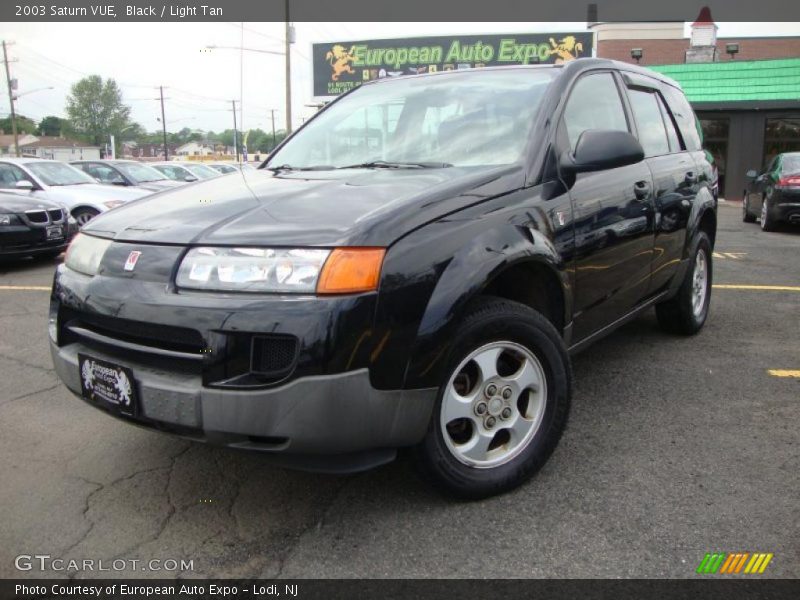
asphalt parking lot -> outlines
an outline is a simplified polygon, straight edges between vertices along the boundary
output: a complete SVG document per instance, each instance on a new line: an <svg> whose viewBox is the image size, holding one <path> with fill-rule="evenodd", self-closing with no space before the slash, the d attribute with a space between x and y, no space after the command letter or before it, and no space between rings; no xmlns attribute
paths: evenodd
<svg viewBox="0 0 800 600"><path fill-rule="evenodd" d="M193 569L182 576L219 577L693 577L706 552L769 552L775 555L763 576L800 577L800 372L800 330L800 228L765 234L757 224L742 224L738 204L721 204L713 283L731 286L713 289L710 319L698 337L682 338L662 334L649 313L574 358L575 390L570 426L554 456L534 480L511 494L477 503L450 502L418 481L407 459L358 476L340 477L285 471L267 465L262 456L212 448L135 428L107 417L70 395L54 375L47 346L46 315L53 262L41 261L0 267L0 577L65 576L61 572L16 571L13 560L20 554L44 554L66 559L192 559ZM161 577L178 573L123 571L119 575ZM80 577L110 575L85 571Z"/></svg>

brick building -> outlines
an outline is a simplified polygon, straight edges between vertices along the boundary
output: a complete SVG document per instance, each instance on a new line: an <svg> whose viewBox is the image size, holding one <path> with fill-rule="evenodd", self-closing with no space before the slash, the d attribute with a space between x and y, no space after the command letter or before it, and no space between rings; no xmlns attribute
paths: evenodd
<svg viewBox="0 0 800 600"><path fill-rule="evenodd" d="M704 147L713 155L720 174L720 194L730 200L740 200L746 185L745 173L751 168L761 172L774 155L780 152L800 150L800 36L717 38L717 27L706 7L692 25L690 36L685 36L683 23L593 23L588 27L595 32L596 56L642 65L663 73L680 83L697 114L704 134Z"/></svg>

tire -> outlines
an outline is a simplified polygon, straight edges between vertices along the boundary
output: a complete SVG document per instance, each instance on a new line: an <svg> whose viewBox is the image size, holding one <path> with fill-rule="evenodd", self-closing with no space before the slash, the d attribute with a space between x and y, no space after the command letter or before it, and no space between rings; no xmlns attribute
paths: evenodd
<svg viewBox="0 0 800 600"><path fill-rule="evenodd" d="M742 218L743 222L748 223L752 223L756 221L756 217L750 213L749 206L749 200L747 197L746 191L743 200L743 205L742 212L743 210Z"/></svg>
<svg viewBox="0 0 800 600"><path fill-rule="evenodd" d="M664 331L684 335L694 335L703 327L708 315L713 277L713 267L711 245L708 237L704 231L697 231L692 246L690 263L678 292L674 297L669 300L656 305L656 312L659 324ZM697 289L696 285L700 283L697 279L699 270L704 270L705 276L702 283L703 289ZM699 267L699 260L703 263L705 267ZM698 301L702 297L702 304Z"/></svg>
<svg viewBox="0 0 800 600"><path fill-rule="evenodd" d="M448 495L465 499L481 499L514 489L535 474L544 464L555 448L566 426L570 406L572 377L570 361L564 343L555 327L539 313L522 304L493 297L484 297L476 301L462 322L454 338L445 376L425 438L414 450L415 462L423 477ZM488 439L498 445L483 452L472 441L479 442ZM457 389L474 400L455 402ZM453 420L448 417L463 412L465 417ZM478 357L484 368L469 357Z"/></svg>
<svg viewBox="0 0 800 600"><path fill-rule="evenodd" d="M73 217L77 222L79 226L83 226L85 224L90 220L99 214L99 211L91 208L82 208L77 210L73 213Z"/></svg>
<svg viewBox="0 0 800 600"><path fill-rule="evenodd" d="M761 216L761 229L766 232L770 232L775 231L777 225L776 221L770 214L768 203L769 201L766 194L763 199L762 205Z"/></svg>

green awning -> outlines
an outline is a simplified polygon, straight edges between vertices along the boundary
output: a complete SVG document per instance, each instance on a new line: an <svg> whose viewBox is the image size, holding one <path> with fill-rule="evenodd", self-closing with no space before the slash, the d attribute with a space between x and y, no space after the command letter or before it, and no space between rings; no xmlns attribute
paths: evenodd
<svg viewBox="0 0 800 600"><path fill-rule="evenodd" d="M732 60L723 62L682 64L653 66L649 68L676 80L681 86L691 104L704 103L782 101L800 101L800 58L745 61Z"/></svg>

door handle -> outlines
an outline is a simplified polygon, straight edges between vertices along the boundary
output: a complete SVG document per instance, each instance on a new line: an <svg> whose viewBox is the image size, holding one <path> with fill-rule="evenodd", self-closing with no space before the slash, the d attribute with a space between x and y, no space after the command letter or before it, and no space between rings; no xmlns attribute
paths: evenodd
<svg viewBox="0 0 800 600"><path fill-rule="evenodd" d="M651 189L650 183L646 181L642 180L635 183L634 188L635 197L640 200L642 200L646 198L650 195Z"/></svg>
<svg viewBox="0 0 800 600"><path fill-rule="evenodd" d="M685 182L688 183L695 183L698 181L698 177L696 173L692 171L688 171L685 175Z"/></svg>

